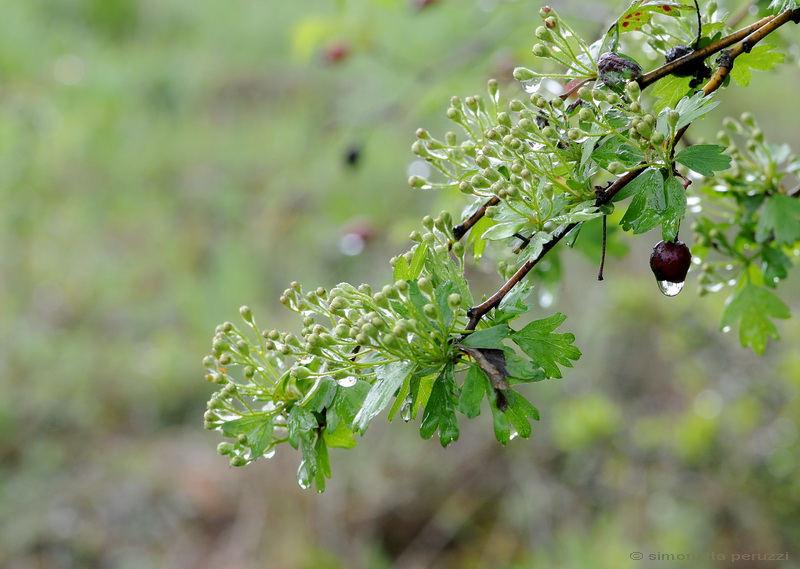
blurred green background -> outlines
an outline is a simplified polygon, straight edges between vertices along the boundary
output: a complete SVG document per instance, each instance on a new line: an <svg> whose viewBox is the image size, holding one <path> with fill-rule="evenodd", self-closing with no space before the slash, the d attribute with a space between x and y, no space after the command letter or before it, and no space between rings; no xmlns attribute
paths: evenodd
<svg viewBox="0 0 800 569"><path fill-rule="evenodd" d="M406 0L270 2L262 0L0 0L0 566L11 568L260 568L417 567L626 568L674 566L661 555L706 554L687 567L730 566L733 554L788 554L789 561L736 561L736 567L800 568L799 320L778 323L784 340L759 357L739 348L735 336L717 331L723 298L697 298L691 279L685 293L670 300L659 293L645 262L656 235L627 238L630 255L608 260L604 283L595 281L596 263L573 251L563 254L565 280L543 315L563 310L585 356L564 380L531 386L527 394L543 413L532 438L499 447L484 416L463 426L461 440L446 450L418 436L416 425L376 423L356 449L333 453L334 478L323 495L299 489L294 479L299 457L289 449L245 469L233 469L214 451L219 437L202 429L202 416L213 387L203 381L202 361L217 323L237 317L239 305L250 304L262 326L298 327L276 300L290 280L328 287L342 280L382 284L391 279L387 258L408 248L407 236L423 214L462 208L459 196L414 191L406 186L414 130L421 125L438 134L450 128L443 116L450 96L483 93L487 78L497 77L509 97L519 92L509 79L514 65L528 65L539 4L521 0L411 1ZM796 63L757 77L754 87L722 95L729 114L752 111L772 139L800 146L793 101L800 86ZM551 3L563 16L592 35L605 29L615 5L570 1ZM798 310L797 274L783 286L784 297ZM488 292L500 283L478 270L475 281Z"/></svg>

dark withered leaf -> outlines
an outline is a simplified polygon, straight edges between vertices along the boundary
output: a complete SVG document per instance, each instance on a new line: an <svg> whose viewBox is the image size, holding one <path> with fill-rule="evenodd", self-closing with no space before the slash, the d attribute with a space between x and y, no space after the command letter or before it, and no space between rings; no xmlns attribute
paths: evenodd
<svg viewBox="0 0 800 569"><path fill-rule="evenodd" d="M494 388L499 389L510 389L510 385L507 379L508 375L504 351L500 349L480 348L473 348L459 344L458 348L472 357L486 374Z"/></svg>

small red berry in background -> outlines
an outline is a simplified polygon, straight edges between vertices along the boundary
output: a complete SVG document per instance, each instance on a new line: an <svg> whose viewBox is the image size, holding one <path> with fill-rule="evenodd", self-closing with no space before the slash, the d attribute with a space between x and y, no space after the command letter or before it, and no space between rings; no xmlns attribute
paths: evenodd
<svg viewBox="0 0 800 569"><path fill-rule="evenodd" d="M329 44L323 48L322 55L324 62L331 65L339 63L346 59L350 55L351 51L350 46L346 43L342 41L339 41L334 43Z"/></svg>

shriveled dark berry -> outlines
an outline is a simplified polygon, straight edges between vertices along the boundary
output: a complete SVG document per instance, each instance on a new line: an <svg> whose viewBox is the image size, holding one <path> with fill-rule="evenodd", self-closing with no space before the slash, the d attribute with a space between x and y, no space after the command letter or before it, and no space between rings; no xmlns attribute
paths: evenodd
<svg viewBox="0 0 800 569"><path fill-rule="evenodd" d="M670 242L661 241L654 246L650 259L650 266L657 281L666 281L672 283L682 283L685 279L691 264L691 253L689 247L684 243L680 241Z"/></svg>
<svg viewBox="0 0 800 569"><path fill-rule="evenodd" d="M613 89L619 89L629 81L637 79L642 73L642 69L638 62L627 56L613 52L606 52L599 57L598 62L598 72L600 80Z"/></svg>
<svg viewBox="0 0 800 569"><path fill-rule="evenodd" d="M684 66L672 73L676 76L683 77L699 76L704 78L711 70L706 66L702 60L698 60L689 66ZM665 61L668 64L694 52L692 48L686 45L678 45L669 49L665 54Z"/></svg>

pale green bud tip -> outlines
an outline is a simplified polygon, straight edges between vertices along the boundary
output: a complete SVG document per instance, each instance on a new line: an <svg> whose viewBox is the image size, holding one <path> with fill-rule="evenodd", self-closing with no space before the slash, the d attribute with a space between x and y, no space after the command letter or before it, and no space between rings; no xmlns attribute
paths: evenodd
<svg viewBox="0 0 800 569"><path fill-rule="evenodd" d="M248 461L244 458L240 456L233 456L230 461L230 465L234 467L242 467L247 465Z"/></svg>
<svg viewBox="0 0 800 569"><path fill-rule="evenodd" d="M622 173L625 169L624 165L622 163L618 162L615 161L610 163L607 168L608 171L613 174L617 174Z"/></svg>
<svg viewBox="0 0 800 569"><path fill-rule="evenodd" d="M430 139L430 135L429 134L425 129L421 128L418 128L416 132L416 136L420 139L425 140Z"/></svg>
<svg viewBox="0 0 800 569"><path fill-rule="evenodd" d="M529 69L524 67L518 67L513 70L513 75L516 80L521 81L531 80L537 77L535 73Z"/></svg>
<svg viewBox="0 0 800 569"><path fill-rule="evenodd" d="M432 319L436 318L438 312L436 307L433 303L428 303L423 306L423 312L425 316Z"/></svg>
<svg viewBox="0 0 800 569"><path fill-rule="evenodd" d="M581 129L575 128L571 128L568 132L568 137L572 140L577 140L581 138L585 134Z"/></svg>
<svg viewBox="0 0 800 569"><path fill-rule="evenodd" d="M222 442L218 444L217 449L218 454L225 456L225 455L229 455L233 452L234 448L233 444L229 442Z"/></svg>
<svg viewBox="0 0 800 569"><path fill-rule="evenodd" d="M450 107L447 111L447 117L452 120L456 121L460 118L461 114L459 110L453 107Z"/></svg>
<svg viewBox="0 0 800 569"><path fill-rule="evenodd" d="M427 216L423 217L422 222L423 226L430 231L433 228L434 222L433 218L430 216Z"/></svg>
<svg viewBox="0 0 800 569"><path fill-rule="evenodd" d="M637 81L629 81L626 86L626 92L632 100L638 100L641 93L641 89Z"/></svg>
<svg viewBox="0 0 800 569"><path fill-rule="evenodd" d="M423 188L428 182L423 178L419 176L414 175L408 178L408 182L409 186L417 188Z"/></svg>
<svg viewBox="0 0 800 569"><path fill-rule="evenodd" d="M247 306L242 306L239 310L242 317L246 322L251 323L252 323L253 319L253 317L251 309Z"/></svg>
<svg viewBox="0 0 800 569"><path fill-rule="evenodd" d="M741 114L740 119L743 124L751 128L756 128L756 122L753 116L750 112L745 112Z"/></svg>
<svg viewBox="0 0 800 569"><path fill-rule="evenodd" d="M464 244L459 241L455 243L454 242L452 249L454 254L459 257L463 255L465 251L465 247Z"/></svg>
<svg viewBox="0 0 800 569"><path fill-rule="evenodd" d="M310 375L310 371L305 367L295 367L290 371L290 376L296 379L302 380L308 378ZM314 345L314 342L309 341L310 344ZM319 340L316 337L315 340Z"/></svg>
<svg viewBox="0 0 800 569"><path fill-rule="evenodd" d="M488 90L491 96L495 97L499 91L499 88L498 83L496 79L490 79L487 84Z"/></svg>
<svg viewBox="0 0 800 569"><path fill-rule="evenodd" d="M546 46L542 44L537 44L532 47L532 52L534 56L543 58L548 56L549 52Z"/></svg>
<svg viewBox="0 0 800 569"><path fill-rule="evenodd" d="M430 280L425 277L418 278L417 284L420 290L430 295L433 291L433 286Z"/></svg>
<svg viewBox="0 0 800 569"><path fill-rule="evenodd" d="M461 306L462 298L460 294L455 293L448 296L448 304L450 308L454 310Z"/></svg>
<svg viewBox="0 0 800 569"><path fill-rule="evenodd" d="M660 146L664 143L665 139L665 137L663 133L657 131L655 132L654 132L650 138L650 142L654 145L656 146Z"/></svg>
<svg viewBox="0 0 800 569"><path fill-rule="evenodd" d="M535 30L535 34L538 39L542 39L543 40L549 38L551 33L549 29L548 28L544 26L540 26Z"/></svg>
<svg viewBox="0 0 800 569"><path fill-rule="evenodd" d="M668 111L667 118L668 124L672 127L676 126L680 118L680 112L676 110L672 109L672 110Z"/></svg>

